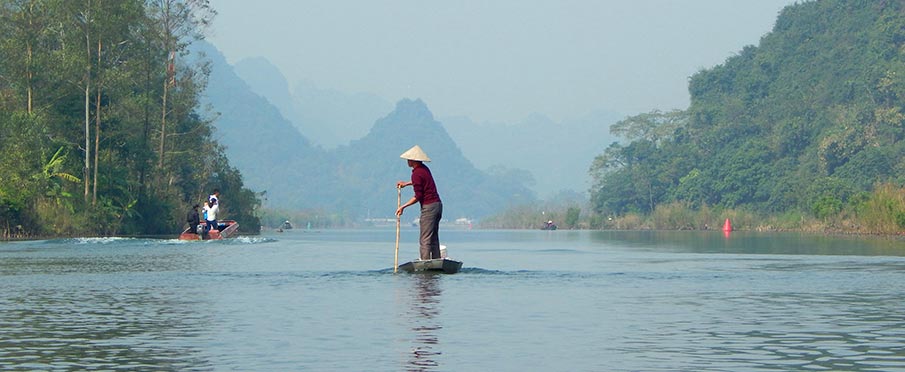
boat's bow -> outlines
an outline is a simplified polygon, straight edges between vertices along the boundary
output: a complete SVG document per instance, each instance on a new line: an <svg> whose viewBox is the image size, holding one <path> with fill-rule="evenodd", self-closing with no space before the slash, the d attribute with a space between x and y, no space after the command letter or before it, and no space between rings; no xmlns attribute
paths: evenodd
<svg viewBox="0 0 905 372"><path fill-rule="evenodd" d="M408 262L398 266L398 269L404 271L412 273L417 272L440 272L448 274L455 274L462 268L462 261L457 261L447 258L438 258L440 259L422 260L416 260Z"/></svg>

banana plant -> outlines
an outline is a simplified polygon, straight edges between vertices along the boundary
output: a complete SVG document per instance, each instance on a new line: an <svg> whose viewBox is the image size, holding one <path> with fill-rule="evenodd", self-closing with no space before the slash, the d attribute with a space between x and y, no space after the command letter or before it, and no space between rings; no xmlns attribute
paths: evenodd
<svg viewBox="0 0 905 372"><path fill-rule="evenodd" d="M64 147L60 147L52 157L43 165L41 174L36 176L42 179L49 183L47 191L45 195L51 198L58 202L63 198L68 198L73 195L67 192L57 180L74 183L81 183L80 178L68 173L62 171L68 154L64 153Z"/></svg>

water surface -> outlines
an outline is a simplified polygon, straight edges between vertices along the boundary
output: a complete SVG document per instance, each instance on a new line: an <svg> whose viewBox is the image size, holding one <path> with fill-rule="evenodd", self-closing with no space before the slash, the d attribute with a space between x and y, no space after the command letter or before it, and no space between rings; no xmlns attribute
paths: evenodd
<svg viewBox="0 0 905 372"><path fill-rule="evenodd" d="M174 240L92 238L0 243L0 370L137 370L472 371L606 371L905 370L905 243L892 240L736 232L727 238L719 232L639 232L442 230L440 236L452 257L464 261L463 271L454 275L393 274L394 229L323 231L294 230L216 242L181 242ZM403 229L399 263L417 256L417 231Z"/></svg>

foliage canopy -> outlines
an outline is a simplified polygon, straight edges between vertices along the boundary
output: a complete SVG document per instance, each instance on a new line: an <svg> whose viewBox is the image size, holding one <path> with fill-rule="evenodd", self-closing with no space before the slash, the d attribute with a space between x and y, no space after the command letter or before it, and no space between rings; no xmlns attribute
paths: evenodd
<svg viewBox="0 0 905 372"><path fill-rule="evenodd" d="M255 214L258 198L243 186L241 174L229 164L212 135L214 128L199 109L199 95L206 85L207 67L205 63L183 63L189 44L201 38L214 13L206 0L107 1L75 0L0 0L0 105L0 231L1 236L172 234L182 229L186 211L216 187L225 195L223 213L253 231L260 225Z"/></svg>
<svg viewBox="0 0 905 372"><path fill-rule="evenodd" d="M822 218L841 210L882 184L905 185L905 115L902 111L905 98L905 3L896 1L844 0L807 1L786 7L777 18L773 31L761 38L759 46L748 46L718 66L701 71L690 78L691 105L686 110L666 113L656 111L626 118L611 129L628 141L613 144L595 159L590 171L595 182L591 190L593 209L602 214L651 213L660 205L675 203L699 207L743 208L767 214L798 210Z"/></svg>

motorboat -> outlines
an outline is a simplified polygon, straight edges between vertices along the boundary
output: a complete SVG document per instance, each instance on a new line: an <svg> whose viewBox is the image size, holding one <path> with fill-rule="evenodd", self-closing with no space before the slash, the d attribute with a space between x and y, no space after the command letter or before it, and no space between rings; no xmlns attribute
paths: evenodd
<svg viewBox="0 0 905 372"><path fill-rule="evenodd" d="M197 227L190 226L183 231L178 238L180 240L218 240L232 237L236 235L240 224L233 220L219 220L218 223L218 227L205 232L207 229L207 225L206 221L202 221Z"/></svg>

